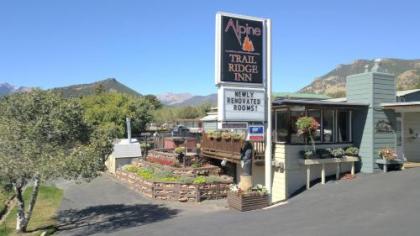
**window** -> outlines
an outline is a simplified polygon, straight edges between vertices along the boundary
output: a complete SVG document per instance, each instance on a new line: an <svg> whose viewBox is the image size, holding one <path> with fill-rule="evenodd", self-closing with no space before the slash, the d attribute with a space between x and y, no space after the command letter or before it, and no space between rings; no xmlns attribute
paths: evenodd
<svg viewBox="0 0 420 236"><path fill-rule="evenodd" d="M301 144L308 143L310 140L304 140L304 136L298 135L296 124L297 119L303 116L310 116L315 118L320 124L320 128L315 133L314 139L316 143L343 143L352 141L351 134L352 136L351 127L351 111L341 109L321 108L290 107L281 110L277 110L274 114L273 120L274 124L274 137L277 142L284 142L292 144Z"/></svg>
<svg viewBox="0 0 420 236"><path fill-rule="evenodd" d="M289 127L289 111L287 110L281 110L276 112L276 131L275 129L276 135L276 141L279 142L286 142L288 141Z"/></svg>
<svg viewBox="0 0 420 236"><path fill-rule="evenodd" d="M334 131L333 133L334 129L335 111L333 110L325 109L323 112L323 120L322 124L323 130L323 142L326 143L333 143L334 141L334 135L333 137Z"/></svg>
<svg viewBox="0 0 420 236"><path fill-rule="evenodd" d="M304 143L304 139L303 136L298 134L298 130L296 124L297 120L301 117L305 116L307 112L303 111L291 111L290 114L290 125L289 123L290 129L289 127L290 133L290 143L295 144L299 144Z"/></svg>
<svg viewBox="0 0 420 236"><path fill-rule="evenodd" d="M349 142L351 141L350 136L350 112L348 111L340 111L340 109L337 113L337 142Z"/></svg>
<svg viewBox="0 0 420 236"><path fill-rule="evenodd" d="M307 116L312 117L320 124L320 127L317 129L313 138L314 138L315 142L321 142L321 110L319 109L310 109L308 110L307 111Z"/></svg>

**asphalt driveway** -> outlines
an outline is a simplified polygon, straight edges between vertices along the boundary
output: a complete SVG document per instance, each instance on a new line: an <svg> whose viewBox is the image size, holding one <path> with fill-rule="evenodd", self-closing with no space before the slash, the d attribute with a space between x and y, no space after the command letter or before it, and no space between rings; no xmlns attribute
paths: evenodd
<svg viewBox="0 0 420 236"><path fill-rule="evenodd" d="M196 206L158 204L142 198L136 193L117 183L108 177L102 177L89 184L67 186L61 214L62 223L68 222L68 230L63 232L59 235L143 235L153 236L168 235L175 236L196 235L233 235L248 236L280 235L313 236L320 235L324 236L335 235L389 235L420 236L420 169L411 169L405 171L382 173L371 175L362 175L351 181L332 181L323 186L319 184L312 188L289 200L288 204L274 208L243 213L225 209L222 203L215 204L211 203L200 204ZM112 182L111 188L107 185Z"/></svg>

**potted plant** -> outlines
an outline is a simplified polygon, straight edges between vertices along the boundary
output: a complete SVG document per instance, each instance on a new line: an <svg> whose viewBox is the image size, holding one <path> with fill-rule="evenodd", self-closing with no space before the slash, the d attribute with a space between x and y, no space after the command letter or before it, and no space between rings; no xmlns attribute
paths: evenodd
<svg viewBox="0 0 420 236"><path fill-rule="evenodd" d="M386 161L388 161L395 160L397 156L395 151L393 151L395 150L387 147L385 148L383 148L379 150L379 156Z"/></svg>
<svg viewBox="0 0 420 236"><path fill-rule="evenodd" d="M343 148L332 148L334 149L330 149L330 152L331 156L335 157L336 158L340 158L344 156L345 154L345 152Z"/></svg>
<svg viewBox="0 0 420 236"><path fill-rule="evenodd" d="M263 208L268 206L269 202L267 191L265 187L261 185L257 185L247 191L243 191L236 185L231 185L230 190L227 198L229 206L240 211L248 211Z"/></svg>
<svg viewBox="0 0 420 236"><path fill-rule="evenodd" d="M315 132L319 129L320 125L316 120L315 118L307 116L304 116L299 118L296 122L296 126L298 130L298 135L302 135L305 139L308 138L310 139L312 146L312 150L314 154L316 153L316 149L315 145L314 136ZM307 151L306 149L305 152Z"/></svg>
<svg viewBox="0 0 420 236"><path fill-rule="evenodd" d="M353 147L351 146L347 148L346 147L345 154L345 155L350 156L358 157L359 153L359 149L357 147Z"/></svg>
<svg viewBox="0 0 420 236"><path fill-rule="evenodd" d="M220 131L214 131L213 134L213 139L220 140L222 137L222 135Z"/></svg>
<svg viewBox="0 0 420 236"><path fill-rule="evenodd" d="M224 131L221 133L221 137L225 140L227 141L231 139L232 136L230 132L228 131Z"/></svg>
<svg viewBox="0 0 420 236"><path fill-rule="evenodd" d="M243 135L239 133L235 133L232 135L232 139L235 141L239 141L243 139Z"/></svg>

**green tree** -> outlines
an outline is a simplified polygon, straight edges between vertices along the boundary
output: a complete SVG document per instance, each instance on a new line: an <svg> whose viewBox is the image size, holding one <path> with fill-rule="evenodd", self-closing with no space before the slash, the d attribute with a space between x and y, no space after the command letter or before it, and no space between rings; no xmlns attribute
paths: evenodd
<svg viewBox="0 0 420 236"><path fill-rule="evenodd" d="M149 94L151 95L145 95L144 98L150 102L156 110L157 109L158 109L162 107L162 103L159 100L155 95L153 95Z"/></svg>
<svg viewBox="0 0 420 236"><path fill-rule="evenodd" d="M106 156L112 151L112 144L109 138L109 131L104 129L95 129L85 123L83 109L77 100L67 100L50 91L35 90L31 92L14 94L0 99L0 179L12 185L16 193L17 207L16 231L25 232L31 218L32 212L37 199L40 184L44 181L62 178L76 180L89 180L98 176L105 167L104 163ZM29 202L25 202L23 196L24 187L32 183L33 189Z"/></svg>
<svg viewBox="0 0 420 236"><path fill-rule="evenodd" d="M112 92L102 93L94 95L86 96L80 99L83 107L84 107L88 123L97 126L111 128L114 130L115 137L122 138L126 133L126 127L125 122L127 117L131 118L132 122L132 130L133 134L138 134L145 130L146 126L152 119L152 112L155 108L149 101L149 100L143 97L136 97L120 93Z"/></svg>

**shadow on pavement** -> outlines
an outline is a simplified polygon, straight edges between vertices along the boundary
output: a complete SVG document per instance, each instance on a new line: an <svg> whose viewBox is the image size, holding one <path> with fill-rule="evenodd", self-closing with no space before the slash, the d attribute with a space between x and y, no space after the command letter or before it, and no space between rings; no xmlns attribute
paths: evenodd
<svg viewBox="0 0 420 236"><path fill-rule="evenodd" d="M107 232L107 233L128 228L135 227L171 218L179 213L179 210L168 208L162 205L148 204L125 205L123 204L115 204L111 205L102 205L94 206L79 210L67 210L59 212L58 217L59 224L58 229L59 232L72 231L71 235L90 235L96 233Z"/></svg>

